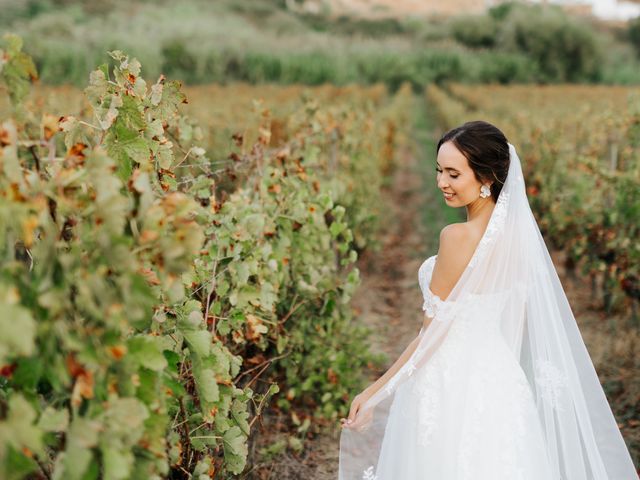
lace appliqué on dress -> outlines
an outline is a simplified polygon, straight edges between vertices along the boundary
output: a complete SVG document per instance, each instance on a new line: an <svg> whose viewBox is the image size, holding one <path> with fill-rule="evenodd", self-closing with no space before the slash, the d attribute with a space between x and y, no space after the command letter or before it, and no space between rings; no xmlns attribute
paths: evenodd
<svg viewBox="0 0 640 480"><path fill-rule="evenodd" d="M567 385L567 380L566 375L562 372L550 360L543 360L537 365L536 370L535 381L539 389L542 399L558 411L562 411L562 407L559 401L562 391Z"/></svg>
<svg viewBox="0 0 640 480"><path fill-rule="evenodd" d="M426 315L432 318L442 319L447 318L451 315L453 307L451 303L441 299L440 297L432 292L429 287L430 280L433 272L434 265L437 255L434 255L425 260L419 269L418 275L420 287L422 291L424 300L423 303L422 308Z"/></svg>
<svg viewBox="0 0 640 480"><path fill-rule="evenodd" d="M509 195L506 191L501 191L491 216L485 232L480 241L477 248L468 264L467 268L475 266L485 253L488 247L494 240L498 232L502 230L506 220Z"/></svg>
<svg viewBox="0 0 640 480"><path fill-rule="evenodd" d="M438 295L431 293L433 292L428 292L422 306L423 311L430 317L433 318L435 317L437 311L443 302Z"/></svg>
<svg viewBox="0 0 640 480"><path fill-rule="evenodd" d="M374 469L373 465L371 465L363 471L362 480L378 480L378 476L374 474Z"/></svg>
<svg viewBox="0 0 640 480"><path fill-rule="evenodd" d="M406 377L410 377L417 368L412 358L410 358L393 377L389 379L384 388L387 394L389 395L392 393L395 386L403 375L406 373Z"/></svg>
<svg viewBox="0 0 640 480"><path fill-rule="evenodd" d="M454 347L460 342L465 329L462 324L454 323L449 332L447 338L424 369L416 379L416 383L412 389L412 393L416 396L418 403L418 422L419 426L418 443L422 446L427 446L431 444L439 416L441 415L442 407L440 396L442 390L446 385L449 389L453 378L451 372L459 360L459 356Z"/></svg>
<svg viewBox="0 0 640 480"><path fill-rule="evenodd" d="M474 407L470 416L471 421L463 435L458 456L459 479L472 480L477 477L473 465L482 454L482 446L479 440L484 436L481 418L487 409L491 409L490 399L485 396L490 392L501 392L500 395L504 400L505 413L512 418L512 422L497 425L496 435L503 439L502 447L499 458L499 470L494 471L497 478L520 480L525 478L525 473L519 465L518 458L526 456L527 452L522 450L523 440L527 432L528 425L525 416L525 406L527 402L533 403L533 398L527 380L523 375L514 377L505 371L506 376L502 375L503 371L493 359L485 356L479 360L478 364L481 374L472 379L473 390L478 393L473 400ZM487 346L494 351L500 349L499 345L495 344Z"/></svg>

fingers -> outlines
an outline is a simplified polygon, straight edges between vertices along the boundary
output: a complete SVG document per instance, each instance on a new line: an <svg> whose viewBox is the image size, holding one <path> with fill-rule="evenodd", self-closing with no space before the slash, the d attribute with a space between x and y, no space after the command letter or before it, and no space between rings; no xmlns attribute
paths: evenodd
<svg viewBox="0 0 640 480"><path fill-rule="evenodd" d="M357 415L360 409L360 404L358 403L353 405L352 406L349 413L348 418L351 421L353 421Z"/></svg>
<svg viewBox="0 0 640 480"><path fill-rule="evenodd" d="M361 427L369 423L369 421L372 415L371 409L367 409L367 411L362 414L362 407L365 403L361 395L357 395L352 402L347 418L341 418L340 420L342 428L348 428Z"/></svg>
<svg viewBox="0 0 640 480"><path fill-rule="evenodd" d="M354 420L360 408L360 403L356 397L352 403L347 418L343 418L339 421L341 421L341 425L342 427L349 426Z"/></svg>
<svg viewBox="0 0 640 480"><path fill-rule="evenodd" d="M345 419L341 419L341 427L344 428L360 429L366 427L370 422L373 417L372 409L368 409L363 411L360 403L353 409L355 412L352 417L351 412L349 417Z"/></svg>
<svg viewBox="0 0 640 480"><path fill-rule="evenodd" d="M353 414L351 410L347 418L341 418L340 420L342 428L343 427L347 427L352 423L353 423L355 416L356 418L357 413Z"/></svg>
<svg viewBox="0 0 640 480"><path fill-rule="evenodd" d="M357 415L354 419L350 421L348 420L342 424L343 428L348 428L352 429L359 430L367 426L372 418L372 410L367 410Z"/></svg>
<svg viewBox="0 0 640 480"><path fill-rule="evenodd" d="M350 420L347 418L342 418L340 419L341 427L343 428L347 428L350 426L351 420Z"/></svg>
<svg viewBox="0 0 640 480"><path fill-rule="evenodd" d="M349 420L353 421L356 417L360 411L360 405L357 405L353 410L349 412Z"/></svg>
<svg viewBox="0 0 640 480"><path fill-rule="evenodd" d="M352 424L354 423L353 420L352 420L348 418L343 418L339 421L341 421L341 428L351 428Z"/></svg>

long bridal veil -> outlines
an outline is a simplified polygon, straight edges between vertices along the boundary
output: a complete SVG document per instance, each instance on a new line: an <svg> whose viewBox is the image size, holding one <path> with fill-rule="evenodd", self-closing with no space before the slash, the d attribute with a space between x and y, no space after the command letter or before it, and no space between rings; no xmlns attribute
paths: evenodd
<svg viewBox="0 0 640 480"><path fill-rule="evenodd" d="M475 321L486 315L498 320L503 337L526 376L534 397L554 480L627 480L639 478L598 378L550 256L528 202L520 161L513 145L509 144L510 160L508 174L485 231L468 265L450 294L438 308L428 328L421 330L419 344L407 363L378 391L363 405L358 415L365 423L359 428L342 428L340 441L339 480L392 480L380 478L375 474L390 409L397 389L429 361L442 343L456 319L471 316Z"/></svg>

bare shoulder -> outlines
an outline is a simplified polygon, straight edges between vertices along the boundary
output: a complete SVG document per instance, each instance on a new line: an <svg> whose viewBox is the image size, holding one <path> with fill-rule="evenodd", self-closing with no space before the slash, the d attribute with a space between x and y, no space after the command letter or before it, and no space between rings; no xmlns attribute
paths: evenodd
<svg viewBox="0 0 640 480"><path fill-rule="evenodd" d="M440 239L437 258L434 267L430 287L433 292L441 298L446 298L457 282L467 265L473 253L475 245L477 242L477 233L473 227L467 223L455 223L445 226L440 233Z"/></svg>
<svg viewBox="0 0 640 480"><path fill-rule="evenodd" d="M456 243L460 241L465 241L468 237L470 233L469 225L466 223L455 223L444 226L440 233L440 247L444 243L449 244Z"/></svg>
<svg viewBox="0 0 640 480"><path fill-rule="evenodd" d="M441 230L437 261L442 265L451 268L455 271L465 267L472 254L476 238L475 232L471 225L467 223L454 223L446 226Z"/></svg>

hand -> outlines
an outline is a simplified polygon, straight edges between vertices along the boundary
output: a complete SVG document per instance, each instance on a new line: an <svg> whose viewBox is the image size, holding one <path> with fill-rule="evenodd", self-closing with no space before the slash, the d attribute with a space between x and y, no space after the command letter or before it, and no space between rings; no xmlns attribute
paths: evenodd
<svg viewBox="0 0 640 480"><path fill-rule="evenodd" d="M362 406L371 396L366 390L355 396L352 402L349 413L347 418L340 419L342 428L356 428L362 426L371 415L371 411L367 412L370 415L359 415Z"/></svg>

